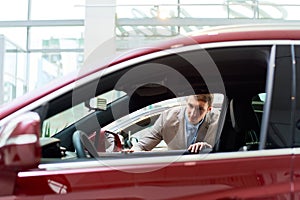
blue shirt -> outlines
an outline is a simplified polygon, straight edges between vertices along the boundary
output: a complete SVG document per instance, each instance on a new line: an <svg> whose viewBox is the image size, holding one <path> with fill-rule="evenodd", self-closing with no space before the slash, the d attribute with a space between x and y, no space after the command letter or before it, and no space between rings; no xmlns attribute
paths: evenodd
<svg viewBox="0 0 300 200"><path fill-rule="evenodd" d="M198 133L199 128L203 122L204 121L204 117L199 123L195 124L195 125L190 123L187 115L185 111L185 122L186 134L186 138L187 146L188 148L191 144L195 143Z"/></svg>

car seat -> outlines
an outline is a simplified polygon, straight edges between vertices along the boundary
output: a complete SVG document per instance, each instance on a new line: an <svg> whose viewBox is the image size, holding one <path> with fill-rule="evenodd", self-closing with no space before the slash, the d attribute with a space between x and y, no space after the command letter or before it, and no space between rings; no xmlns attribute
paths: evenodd
<svg viewBox="0 0 300 200"><path fill-rule="evenodd" d="M238 137L238 141L237 139L238 145L240 150L253 150L258 149L259 140L260 134L260 125L251 103L252 102L251 98L245 98L241 97L243 98L235 98L230 101L230 115L232 126L236 133Z"/></svg>

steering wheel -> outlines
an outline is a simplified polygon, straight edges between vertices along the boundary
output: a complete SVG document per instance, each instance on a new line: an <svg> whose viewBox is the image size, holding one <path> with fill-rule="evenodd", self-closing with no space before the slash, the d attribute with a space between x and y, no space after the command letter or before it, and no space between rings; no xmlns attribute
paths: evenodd
<svg viewBox="0 0 300 200"><path fill-rule="evenodd" d="M88 137L84 132L80 130L76 130L73 134L72 139L74 147L76 151L77 157L80 158L87 158L87 155L85 149L87 150L90 156L94 158L98 157L98 155L97 151L94 146L91 142Z"/></svg>

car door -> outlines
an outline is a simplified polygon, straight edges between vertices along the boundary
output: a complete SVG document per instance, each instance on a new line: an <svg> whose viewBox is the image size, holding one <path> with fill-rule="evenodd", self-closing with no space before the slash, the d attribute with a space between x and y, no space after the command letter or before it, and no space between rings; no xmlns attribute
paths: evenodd
<svg viewBox="0 0 300 200"><path fill-rule="evenodd" d="M292 155L291 151L292 143L292 122L291 117L293 113L292 108L292 100L291 96L293 87L292 64L291 56L293 52L290 45L273 45L270 53L269 62L266 79L266 96L262 119L260 122L260 133L258 134L259 142L258 150L247 146L256 147L252 140L237 152L223 153L215 153L216 160L213 159L209 162L199 164L197 172L201 174L202 180L206 179L202 177L208 177L208 185L220 188L208 192L201 196L210 199L217 199L221 198L230 199L292 199L291 186L292 186L291 177L291 169ZM231 140L227 143L233 142L235 138L231 137L228 133L228 138L222 138ZM236 117L242 117L243 109ZM220 144L220 148L226 149L224 144ZM244 97L240 95L236 100L240 100ZM232 105L228 106L231 112ZM198 194L192 196L196 199ZM226 121L223 128L226 129ZM206 157L208 158L214 154L211 154ZM240 136L235 135L236 138Z"/></svg>
<svg viewBox="0 0 300 200"><path fill-rule="evenodd" d="M186 155L181 152L172 151L163 153L152 152L135 152L131 154L121 153L113 154L109 157L100 157L96 159L47 160L39 165L37 169L27 170L22 170L17 174L14 195L30 199L42 197L60 199L197 199L201 198L206 199L291 199L291 167L292 159L291 118L287 116L291 110L291 100L290 96L292 75L291 70L291 45L279 45L261 44L253 43L249 42L229 44L227 46L207 49L213 60L219 68L226 87L226 95L228 99L228 107L222 108L224 119L220 124L220 135L219 143L213 152L200 154ZM253 97L262 91L268 94L265 101L258 141L245 141L248 132L243 132L233 127L230 112L232 100ZM181 69L184 63L174 56L160 59ZM191 80L193 86L201 87L201 80L189 71L184 71L186 76L195 78ZM148 92L142 100L140 95L137 101L144 103L144 99L151 99ZM186 51L186 56L195 57L194 51ZM131 79L127 86L131 86L135 84L136 79ZM150 78L153 71L147 71ZM161 81L159 76L155 76L156 80ZM269 127L275 127L276 133ZM173 82L175 86L181 83ZM253 149L247 146L253 144ZM144 90L139 94L146 94ZM157 74L163 74L160 70ZM146 79L142 75L140 79ZM151 63L158 62L158 59Z"/></svg>
<svg viewBox="0 0 300 200"><path fill-rule="evenodd" d="M145 152L130 154L108 159L102 158L95 160L82 160L53 163L45 163L40 165L39 170L18 172L16 195L34 195L58 198L57 194L63 195L62 198L90 199L195 199L201 198L206 199L291 199L291 166L292 158L291 147L292 143L290 130L291 126L291 120L288 116L291 112L291 100L290 96L292 75L291 70L291 49L289 45L268 46L269 54L267 60L268 66L264 69L266 73L260 74L255 67L248 69L249 75L238 81L237 77L247 75L242 73L245 69L226 70L221 69L228 86L234 85L229 91L229 101L237 97L241 98L253 89L255 92L258 81L252 86L243 81L250 80L254 77L259 78L265 76L267 98L265 99L264 112L261 123L261 133L259 133L259 149L249 149L243 147L250 144L241 139L239 135L231 130L226 134L222 132L220 139L220 148L209 154L189 155L175 154L171 152L160 154L153 154ZM213 59L218 58L221 52L237 53L243 51L248 52L249 47L245 48L226 47L218 49L215 53L211 52ZM231 125L226 123L226 114L223 130ZM253 59L254 55L243 55L248 59ZM241 57L235 62L241 62ZM217 64L221 61L215 60Z"/></svg>
<svg viewBox="0 0 300 200"><path fill-rule="evenodd" d="M300 149L300 98L300 94L299 90L300 86L300 46L295 44L294 47L295 53L293 59L294 59L293 72L295 75L294 79L295 83L295 88L294 92L296 93L295 96L296 97L294 102L295 113L292 117L293 121L294 144L294 149L293 154L294 152L293 167L293 174L292 179L294 184L293 187L295 193L294 194L294 199L299 199L300 197L300 176L299 178L300 172L300 155L299 157Z"/></svg>

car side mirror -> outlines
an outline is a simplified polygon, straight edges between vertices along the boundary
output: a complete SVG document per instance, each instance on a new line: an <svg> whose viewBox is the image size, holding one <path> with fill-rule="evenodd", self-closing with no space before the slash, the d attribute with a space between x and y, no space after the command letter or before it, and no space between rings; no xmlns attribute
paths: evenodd
<svg viewBox="0 0 300 200"><path fill-rule="evenodd" d="M0 169L12 169L16 170L27 169L33 168L38 166L41 156L41 149L39 141L40 133L40 118L38 114L34 112L29 112L20 115L12 119L3 125L0 131Z"/></svg>
<svg viewBox="0 0 300 200"><path fill-rule="evenodd" d="M85 102L85 106L91 110L106 110L107 108L107 100L103 98L95 97Z"/></svg>

